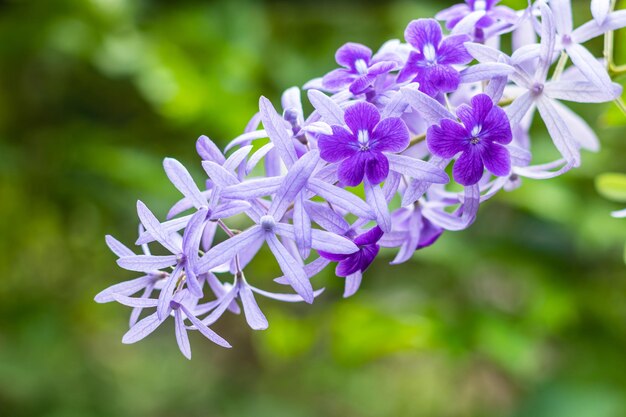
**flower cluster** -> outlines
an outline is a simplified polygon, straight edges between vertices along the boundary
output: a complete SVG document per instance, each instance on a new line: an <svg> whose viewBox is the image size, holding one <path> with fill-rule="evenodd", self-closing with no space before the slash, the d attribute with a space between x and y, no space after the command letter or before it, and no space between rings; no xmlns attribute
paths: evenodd
<svg viewBox="0 0 626 417"><path fill-rule="evenodd" d="M593 20L573 30L570 0L540 1L519 12L500 6L493 0L469 0L437 14L452 34L444 34L437 19L420 19L410 22L404 34L405 41L387 41L375 55L364 45L348 43L337 50L336 60L340 67L303 86L314 112L304 114L300 88L289 88L282 96L282 108L277 110L269 100L261 96L258 112L241 135L230 142L223 152L205 135L196 144L207 178L200 187L181 163L170 158L164 161L165 172L182 196L161 222L141 201L136 205L140 223L138 240L139 254L108 235L106 241L121 268L140 273L141 277L114 285L97 294L96 302L116 301L132 308L130 327L122 342L131 344L147 336L171 316L174 320L177 343L185 357L192 356L187 331L198 331L219 346L231 346L210 328L225 312L243 313L249 326L257 331L269 327L255 297L265 297L281 301L311 303L324 289L315 289L313 277L332 262L336 262L336 275L345 279L345 297L354 294L381 247L397 250L392 265L408 261L415 251L433 244L445 230L463 230L473 223L480 204L502 190L509 191L519 186L522 178L544 179L557 176L580 164L580 150L598 150L598 140L590 127L561 101L596 103L617 100L622 88L611 81L604 64L583 47L584 42L626 25L626 10L613 12L609 1L592 1ZM265 245L283 274L273 280L287 289L277 293L251 286L245 275L247 266ZM532 158L529 128L537 112L561 156L556 161L536 163ZM496 47L506 33L512 33L511 56ZM153 255L149 246L158 246L160 255Z"/></svg>

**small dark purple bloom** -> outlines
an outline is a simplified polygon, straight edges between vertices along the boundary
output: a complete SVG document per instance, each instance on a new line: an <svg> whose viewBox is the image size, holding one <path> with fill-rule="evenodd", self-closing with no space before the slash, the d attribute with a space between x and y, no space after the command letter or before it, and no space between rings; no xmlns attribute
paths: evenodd
<svg viewBox="0 0 626 417"><path fill-rule="evenodd" d="M347 43L338 49L335 56L336 62L345 68L336 69L330 72L323 77L322 82L323 86L330 90L339 90L347 86L352 94L356 95L361 93L371 86L379 75L388 73L397 67L397 62L381 60L377 60L376 57L372 58L372 50L365 46L357 43Z"/></svg>
<svg viewBox="0 0 626 417"><path fill-rule="evenodd" d="M429 220L423 216L423 223L421 232L420 239L416 248L418 250L430 246L436 242L443 232L442 228L434 224Z"/></svg>
<svg viewBox="0 0 626 417"><path fill-rule="evenodd" d="M382 120L378 109L372 104L365 102L359 102L346 109L344 119L348 129L342 126L336 125L331 126L333 135L320 135L318 144L321 158L328 162L341 162L338 171L339 180L344 184L350 186L355 186L362 182L365 175L371 184L376 185L387 179L389 171L389 161L383 152L390 152L395 153L403 151L409 145L409 133L405 124L400 118L390 117Z"/></svg>
<svg viewBox="0 0 626 417"><path fill-rule="evenodd" d="M360 248L357 252L350 254L336 254L322 251L318 251L319 255L324 258L338 263L335 271L337 276L346 277L357 272L364 272L371 264L379 252L380 247L377 243L384 233L377 225L368 231L355 237L352 241Z"/></svg>
<svg viewBox="0 0 626 417"><path fill-rule="evenodd" d="M432 125L427 132L426 139L429 150L435 155L445 158L453 158L456 154L461 153L453 168L453 177L459 183L466 186L476 184L482 176L485 167L493 174L497 176L504 176L509 174L511 167L509 151L502 146L511 143L512 135L510 124L505 112L499 106L494 106L490 97L485 94L478 94L471 99L471 107L465 104L458 107L456 112L461 123L448 119L442 119L439 125Z"/></svg>
<svg viewBox="0 0 626 417"><path fill-rule="evenodd" d="M433 97L440 92L446 93L454 91L458 88L460 77L458 71L451 65L460 64L467 64L473 60L463 44L471 39L466 35L454 35L443 39L441 27L435 19L418 19L412 21L405 30L405 40L415 48L410 54L404 68L400 71L397 81L401 83L414 77L412 81L420 83L419 90Z"/></svg>

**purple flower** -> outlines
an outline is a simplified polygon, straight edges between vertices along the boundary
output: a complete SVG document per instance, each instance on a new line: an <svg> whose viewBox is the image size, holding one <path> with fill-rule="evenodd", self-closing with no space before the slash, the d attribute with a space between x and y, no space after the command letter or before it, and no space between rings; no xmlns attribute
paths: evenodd
<svg viewBox="0 0 626 417"><path fill-rule="evenodd" d="M401 152L409 145L409 132L401 118L391 117L381 120L380 113L374 105L366 102L359 102L349 107L345 112L344 119L348 129L342 126L332 125L333 135L320 135L318 145L320 149L320 156L327 162L341 162L338 172L339 181L349 186L355 186L362 182L365 175L371 184L379 184L387 178L389 171L389 161L383 152Z"/></svg>
<svg viewBox="0 0 626 417"><path fill-rule="evenodd" d="M493 103L490 97L485 94L478 94L471 99L471 107L463 104L457 108L457 115L461 123L448 119L442 119L439 125L433 125L428 129L426 138L428 147L433 154L445 158L451 158L457 154L462 153L454 165L453 172L454 179L459 183L466 186L475 184L479 181L483 174L484 167L496 176L503 176L509 174L511 167L510 155L503 146L511 142L512 134L508 119L504 111Z"/></svg>
<svg viewBox="0 0 626 417"><path fill-rule="evenodd" d="M473 60L466 50L463 43L470 40L467 35L456 35L443 39L441 28L435 19L418 19L411 22L405 30L405 39L417 50L411 52L405 65L398 75L397 82L404 82L414 77L412 81L420 83L420 90L431 96L436 96L439 92L448 93L456 90L460 81L459 72L451 65L458 64L467 64Z"/></svg>
<svg viewBox="0 0 626 417"><path fill-rule="evenodd" d="M177 293L169 302L169 314L174 316L176 337L179 348L185 357L191 360L191 350L187 333L187 329L197 330L211 341L220 346L227 348L232 348L229 343L196 317L198 313L191 310L195 310L200 306L197 306L197 298L194 298L186 289ZM151 334L166 320L168 316L161 317L155 312L147 316L133 325L125 334L122 339L122 343L129 344L136 343ZM135 308L156 308L160 300L148 298L138 298L115 294L113 294L114 299L121 304ZM187 327L185 323L186 318L191 322L191 327Z"/></svg>
<svg viewBox="0 0 626 417"><path fill-rule="evenodd" d="M351 254L338 254L321 251L317 251L321 256L332 261L338 262L336 269L336 275L342 277L347 277L357 272L363 273L371 264L379 252L380 247L377 243L384 233L377 225L368 231L355 237L352 241L359 247L358 251Z"/></svg>
<svg viewBox="0 0 626 417"><path fill-rule="evenodd" d="M516 22L518 18L515 12L511 9L505 6L497 6L498 0L465 0L465 3L457 4L440 12L436 15L436 19L446 21L446 28L450 30L458 26L461 27L467 26L468 29L473 29L474 37L477 41L485 41L485 29L492 27L499 22L506 27L510 27Z"/></svg>
<svg viewBox="0 0 626 417"><path fill-rule="evenodd" d="M372 85L378 76L389 73L397 67L396 62L383 60L383 58L372 57L372 50L365 46L357 43L347 43L338 49L335 56L336 62L345 68L336 69L330 72L323 77L322 82L323 87L333 91L339 90L349 85L349 89L352 94L356 95L365 91L368 87Z"/></svg>

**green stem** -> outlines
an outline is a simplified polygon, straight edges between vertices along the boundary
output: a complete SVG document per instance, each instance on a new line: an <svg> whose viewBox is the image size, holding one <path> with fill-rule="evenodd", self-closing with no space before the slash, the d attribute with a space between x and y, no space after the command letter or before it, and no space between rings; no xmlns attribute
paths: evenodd
<svg viewBox="0 0 626 417"><path fill-rule="evenodd" d="M552 79L553 81L557 81L559 79L563 72L565 68L565 66L568 60L568 56L566 52L562 51L558 62L553 74Z"/></svg>

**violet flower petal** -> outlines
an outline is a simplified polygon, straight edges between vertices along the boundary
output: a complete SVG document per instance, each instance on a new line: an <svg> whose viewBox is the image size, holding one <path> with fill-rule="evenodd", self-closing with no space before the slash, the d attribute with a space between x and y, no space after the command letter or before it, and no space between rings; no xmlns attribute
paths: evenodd
<svg viewBox="0 0 626 417"><path fill-rule="evenodd" d="M266 233L265 238L268 245L275 257L282 271L292 287L307 303L311 304L313 301L313 289L304 270L296 261L288 251L273 233Z"/></svg>
<svg viewBox="0 0 626 417"><path fill-rule="evenodd" d="M110 235L106 235L105 240L107 245L113 253L119 257L126 257L135 255L135 253L126 246L117 240L117 239Z"/></svg>
<svg viewBox="0 0 626 417"><path fill-rule="evenodd" d="M188 171L180 162L172 158L166 158L163 163L166 174L175 187L187 198L191 201L196 208L207 206L207 201L201 193Z"/></svg>
<svg viewBox="0 0 626 417"><path fill-rule="evenodd" d="M246 282L241 282L240 284L239 295L241 299L246 320L249 326L254 330L263 330L268 328L268 322L264 314L260 309L250 288Z"/></svg>
<svg viewBox="0 0 626 417"><path fill-rule="evenodd" d="M141 340L146 337L154 331L164 320L158 319L157 313L153 313L138 322L131 328L126 332L122 339L122 343L127 344L131 344Z"/></svg>
<svg viewBox="0 0 626 417"><path fill-rule="evenodd" d="M152 255L133 255L120 258L117 260L117 264L121 267L127 270L141 272L151 272L174 265L177 261L177 256L175 255L156 256Z"/></svg>
<svg viewBox="0 0 626 417"><path fill-rule="evenodd" d="M289 166L294 163L297 159L290 129L287 122L278 114L269 100L265 97L261 97L259 103L260 112L263 125L270 139L275 146L280 155L281 159Z"/></svg>

